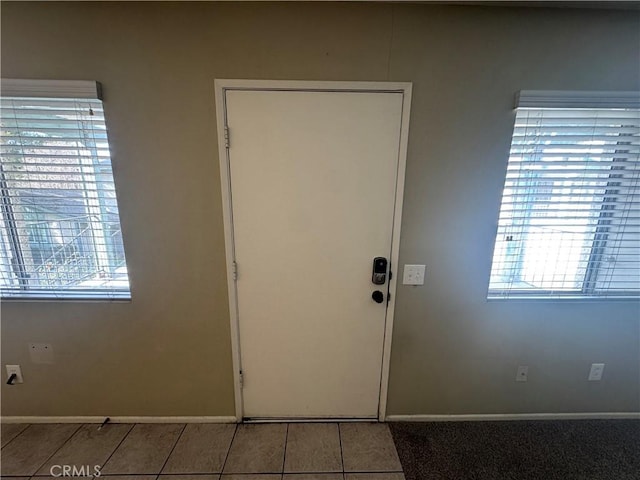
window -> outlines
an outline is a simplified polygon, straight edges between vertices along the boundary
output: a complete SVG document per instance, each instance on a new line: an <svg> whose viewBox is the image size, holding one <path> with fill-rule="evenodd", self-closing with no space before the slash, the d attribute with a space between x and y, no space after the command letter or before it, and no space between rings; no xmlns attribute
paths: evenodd
<svg viewBox="0 0 640 480"><path fill-rule="evenodd" d="M556 298L587 298L592 297L631 298L640 296L640 97L637 92L550 92L524 91L518 96L517 111L500 212L489 286L489 298L527 297Z"/></svg>
<svg viewBox="0 0 640 480"><path fill-rule="evenodd" d="M97 82L12 80L3 80L0 103L0 288L3 298L47 299L52 298L131 298L103 110Z"/></svg>

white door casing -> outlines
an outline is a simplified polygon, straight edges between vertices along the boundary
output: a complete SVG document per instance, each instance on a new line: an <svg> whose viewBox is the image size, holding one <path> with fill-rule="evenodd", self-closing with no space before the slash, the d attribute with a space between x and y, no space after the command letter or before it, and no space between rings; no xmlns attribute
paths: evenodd
<svg viewBox="0 0 640 480"><path fill-rule="evenodd" d="M396 271L410 97L409 84L320 82L220 81L216 81L219 138L229 136L229 148L220 145L236 402L236 417L285 418L384 418L396 278L379 287L371 283L371 262L376 255L389 258ZM377 289L392 294L389 303L376 304L370 294Z"/></svg>

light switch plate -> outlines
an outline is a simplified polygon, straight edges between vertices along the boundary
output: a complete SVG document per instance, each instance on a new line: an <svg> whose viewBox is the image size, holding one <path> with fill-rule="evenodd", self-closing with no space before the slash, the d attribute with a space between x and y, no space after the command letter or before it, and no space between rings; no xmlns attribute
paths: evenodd
<svg viewBox="0 0 640 480"><path fill-rule="evenodd" d="M403 285L422 285L424 284L426 265L405 265L403 275Z"/></svg>
<svg viewBox="0 0 640 480"><path fill-rule="evenodd" d="M589 381L600 381L602 378L603 373L605 365L604 363L592 363L588 378Z"/></svg>
<svg viewBox="0 0 640 480"><path fill-rule="evenodd" d="M54 360L53 349L51 344L41 343L31 343L28 345L30 357L32 362L36 364L53 364Z"/></svg>

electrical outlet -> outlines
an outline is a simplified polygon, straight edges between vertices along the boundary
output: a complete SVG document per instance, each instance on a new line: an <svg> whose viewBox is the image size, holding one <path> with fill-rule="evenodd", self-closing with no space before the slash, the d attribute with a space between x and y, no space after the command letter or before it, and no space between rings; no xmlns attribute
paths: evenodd
<svg viewBox="0 0 640 480"><path fill-rule="evenodd" d="M22 383L23 383L23 377L21 371L20 365L6 365L7 376L7 380L12 374L16 374L16 378L13 383L15 384Z"/></svg>
<svg viewBox="0 0 640 480"><path fill-rule="evenodd" d="M592 363L588 378L589 381L600 381L602 378L603 372L605 365L604 363Z"/></svg>
<svg viewBox="0 0 640 480"><path fill-rule="evenodd" d="M518 366L516 377L516 381L519 382L527 382L528 378L528 366Z"/></svg>

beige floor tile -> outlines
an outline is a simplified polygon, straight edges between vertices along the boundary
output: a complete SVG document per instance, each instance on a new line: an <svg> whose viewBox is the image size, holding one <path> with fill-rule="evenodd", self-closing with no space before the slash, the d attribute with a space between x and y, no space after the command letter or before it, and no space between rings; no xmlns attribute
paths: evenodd
<svg viewBox="0 0 640 480"><path fill-rule="evenodd" d="M184 424L136 424L108 461L102 470L102 474L158 474L162 468L184 427Z"/></svg>
<svg viewBox="0 0 640 480"><path fill-rule="evenodd" d="M402 468L399 460L391 434L386 424L372 423L342 423L340 427L341 442L345 472L401 472Z"/></svg>
<svg viewBox="0 0 640 480"><path fill-rule="evenodd" d="M1 446L3 447L13 439L19 434L26 428L27 428L28 424L1 424L0 429L0 434Z"/></svg>
<svg viewBox="0 0 640 480"><path fill-rule="evenodd" d="M220 473L222 469L233 438L236 427L236 424L188 424L182 434L161 473Z"/></svg>
<svg viewBox="0 0 640 480"><path fill-rule="evenodd" d="M33 475L41 465L67 441L81 425L77 424L38 424L31 425L5 447L2 450L2 464L1 468L2 476L14 476Z"/></svg>
<svg viewBox="0 0 640 480"><path fill-rule="evenodd" d="M342 465L338 425L334 423L295 423L289 425L287 440L284 471L288 473L319 472L342 472Z"/></svg>
<svg viewBox="0 0 640 480"><path fill-rule="evenodd" d="M224 469L224 473L281 473L283 469L287 424L261 424L259 425L238 425Z"/></svg>
<svg viewBox="0 0 640 480"><path fill-rule="evenodd" d="M134 425L128 424L108 424L98 430L99 425L93 424L86 424L81 427L62 448L39 469L38 475L49 475L53 465L74 465L78 467L85 466L92 468L97 465L101 468Z"/></svg>

